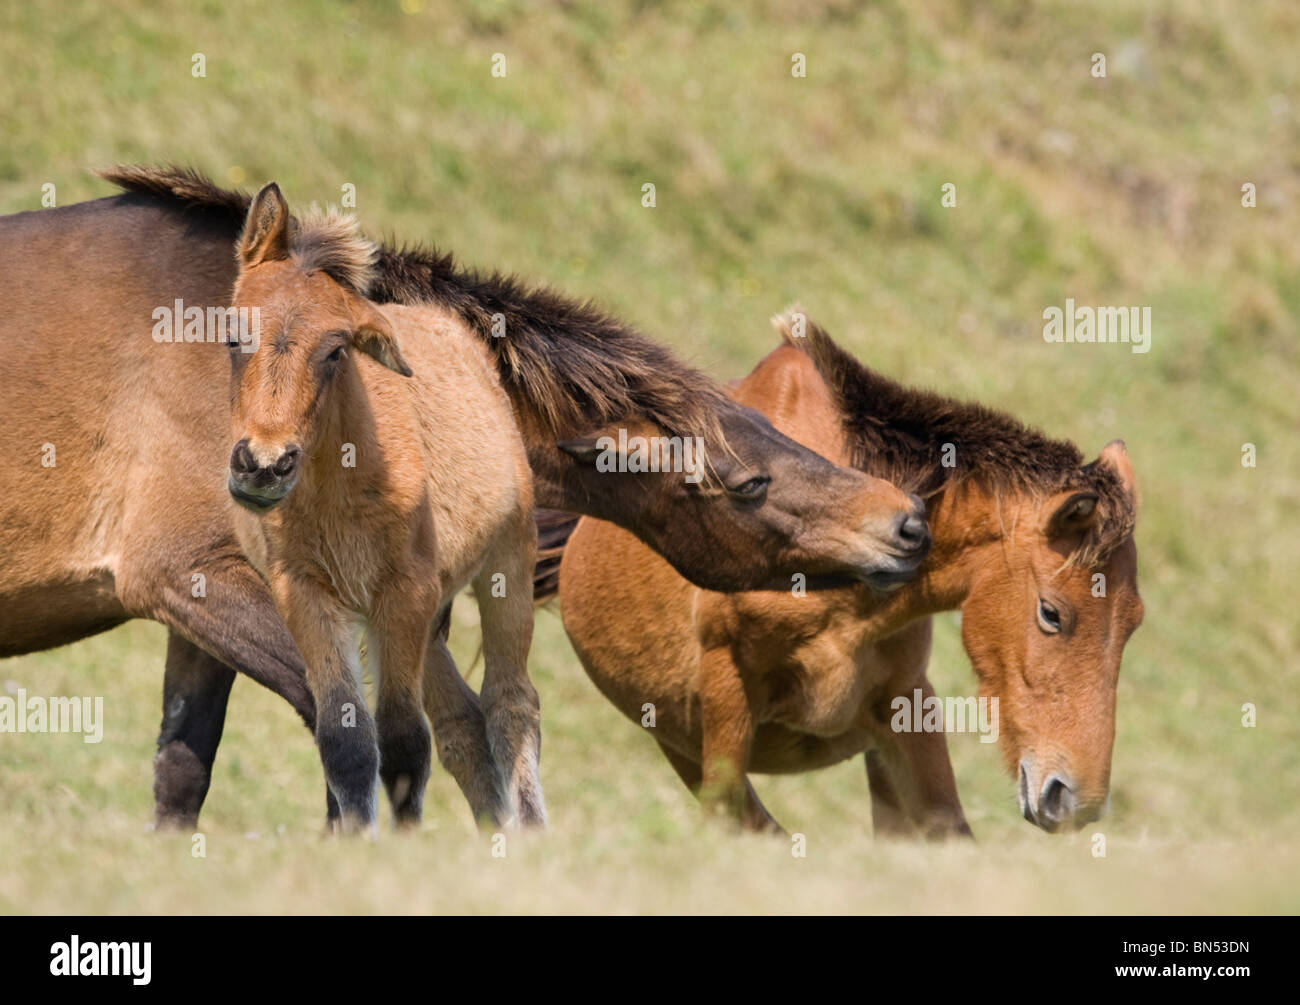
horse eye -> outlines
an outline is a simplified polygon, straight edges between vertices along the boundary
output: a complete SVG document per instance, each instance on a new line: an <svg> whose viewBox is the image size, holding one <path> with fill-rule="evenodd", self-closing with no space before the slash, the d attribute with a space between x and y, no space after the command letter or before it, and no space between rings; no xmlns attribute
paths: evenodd
<svg viewBox="0 0 1300 1005"><path fill-rule="evenodd" d="M326 358L327 362L336 363L341 359L344 351L344 346L339 344Z"/></svg>
<svg viewBox="0 0 1300 1005"><path fill-rule="evenodd" d="M1044 632L1051 634L1060 633L1061 624L1059 612L1050 604L1041 598L1038 605L1038 618L1040 626Z"/></svg>
<svg viewBox="0 0 1300 1005"><path fill-rule="evenodd" d="M746 498L756 498L762 494L770 482L770 478L766 476L757 476L748 480L730 491L734 494Z"/></svg>

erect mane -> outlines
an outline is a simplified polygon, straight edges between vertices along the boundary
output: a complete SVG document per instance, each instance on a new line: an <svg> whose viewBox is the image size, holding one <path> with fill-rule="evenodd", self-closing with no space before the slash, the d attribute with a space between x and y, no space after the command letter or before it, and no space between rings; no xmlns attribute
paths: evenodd
<svg viewBox="0 0 1300 1005"><path fill-rule="evenodd" d="M303 217L291 219L290 251L299 266L309 271L321 271L352 291L365 296L373 278L373 266L378 254L378 247L361 235L355 218L331 208L323 211L313 205ZM196 170L174 166L124 165L98 171L99 175L128 192L147 195L177 204L182 208L212 213L242 227L253 198L247 191L222 189Z"/></svg>
<svg viewBox="0 0 1300 1005"><path fill-rule="evenodd" d="M904 489L927 498L967 480L991 492L1024 492L1046 495L1067 491L1089 491L1097 493L1096 517L1069 562L1084 568L1099 565L1132 533L1135 520L1134 504L1114 471L1095 462L1084 464L1081 452L1070 442L1051 439L1008 415L977 403L964 402L929 391L906 387L864 366L805 315L804 336L795 337L791 313L772 319L785 342L808 355L836 401L851 448L851 464L863 471L891 481ZM944 444L953 444L952 467L944 467Z"/></svg>
<svg viewBox="0 0 1300 1005"><path fill-rule="evenodd" d="M291 232L290 253L299 266L307 271L321 271L345 287L363 296L367 296L374 278L374 267L379 254L379 247L361 235L356 219L333 208L321 211L313 207Z"/></svg>
<svg viewBox="0 0 1300 1005"><path fill-rule="evenodd" d="M458 314L487 346L514 406L548 438L575 436L621 421L644 419L660 427L666 435L702 436L708 450L724 443L717 410L731 404L724 391L714 380L682 363L671 351L587 302L576 301L546 287L532 287L512 276L479 272L459 266L452 255L432 248L379 246L373 264L365 261L364 239L353 231L344 232L339 218L309 218L296 225L292 245L346 286L364 282L364 294L379 303L438 304ZM98 173L126 191L156 196L185 208L210 211L242 224L253 197L246 192L221 189L196 170L175 167L119 166Z"/></svg>
<svg viewBox="0 0 1300 1005"><path fill-rule="evenodd" d="M200 172L180 166L118 165L96 171L98 175L125 191L154 197L179 204L182 208L205 210L226 218L237 225L243 225L253 196L244 190L230 190L221 188Z"/></svg>
<svg viewBox="0 0 1300 1005"><path fill-rule="evenodd" d="M569 435L633 417L642 417L661 427L668 435L701 436L709 447L723 443L717 409L731 404L722 388L709 377L681 363L671 351L588 302L575 301L547 287L531 287L515 277L495 272L483 273L458 266L452 254L421 247L383 248L380 255L370 296L380 302L435 303L457 313L485 343L511 396L540 427L554 435Z"/></svg>

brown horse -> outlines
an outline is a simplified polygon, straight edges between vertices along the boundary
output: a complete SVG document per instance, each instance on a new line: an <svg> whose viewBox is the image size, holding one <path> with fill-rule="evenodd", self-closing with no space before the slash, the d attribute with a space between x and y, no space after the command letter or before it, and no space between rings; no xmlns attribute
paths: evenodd
<svg viewBox="0 0 1300 1005"><path fill-rule="evenodd" d="M1050 440L1000 413L901 386L863 367L809 321L807 337L795 338L789 315L776 320L785 341L732 389L737 399L764 411L787 434L836 461L886 477L926 498L935 546L916 580L886 599L857 587L806 594L714 593L697 589L621 529L583 518L564 550L558 584L564 624L589 676L624 713L639 721L653 705L655 739L684 782L712 805L726 804L751 828L775 827L745 775L813 770L865 751L875 826L880 833L968 834L938 717L925 723L911 705L918 694L928 717L934 695L926 676L933 613L960 608L963 640L985 698L997 699L1001 748L1018 784L1022 815L1048 831L1096 819L1107 804L1117 682L1122 648L1144 614L1136 584L1134 475L1122 443L1114 441L1089 465L1070 443Z"/></svg>
<svg viewBox="0 0 1300 1005"><path fill-rule="evenodd" d="M192 826L205 799L235 669L285 696L312 729L316 715L299 654L265 584L240 550L223 477L229 451L229 365L223 345L184 340L182 321L229 304L235 278L235 245L251 200L186 171L130 167L106 175L128 192L111 198L0 219L0 417L13 446L0 460L0 657L62 645L139 616L170 628L154 792L159 823ZM587 306L503 277L477 275L432 252L383 249L375 265L372 298L436 305L459 317L488 353L525 437L539 503L602 517L629 528L695 581L716 588L762 587L808 569L835 578L903 575L917 560L911 501L856 472L841 470L779 434L759 415L728 400L715 384L628 327ZM602 473L584 441L625 427L658 434L704 437L714 477L691 484L679 473ZM159 314L173 311L175 342L159 339ZM870 528L856 522L868 509L878 516Z"/></svg>
<svg viewBox="0 0 1300 1005"><path fill-rule="evenodd" d="M460 319L437 307L378 307L364 298L377 248L356 236L354 221L336 216L305 220L291 235L289 209L275 184L256 197L238 247L241 268L232 301L236 311L258 309L259 349L233 352L232 450L228 488L241 507L235 526L246 553L267 582L303 656L317 711L317 738L322 747L339 742L347 729L379 740L328 780L347 827L373 825L375 772L381 773L398 824L417 823L430 765L431 742L421 705L427 704L447 762L479 818L542 826L545 814L538 769L540 730L539 698L525 671L532 630L531 574L535 556L531 478L524 443L489 356ZM482 695L490 762L486 772L454 755L485 752L473 734L441 735L466 719L445 714L439 686L421 687L428 643L439 649L439 612L471 581L482 614L485 672ZM370 638L378 690L375 723L365 709L355 631L359 620ZM430 657L430 676L461 680L444 649Z"/></svg>

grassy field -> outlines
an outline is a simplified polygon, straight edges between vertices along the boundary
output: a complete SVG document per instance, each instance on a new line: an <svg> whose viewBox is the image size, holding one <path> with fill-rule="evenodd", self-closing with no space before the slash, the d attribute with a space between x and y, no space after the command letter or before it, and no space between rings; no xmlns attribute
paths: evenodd
<svg viewBox="0 0 1300 1005"><path fill-rule="evenodd" d="M1121 435L1138 470L1140 583L1148 614L1123 661L1110 816L1080 835L1052 838L1022 821L997 755L970 735L950 738L958 783L978 844L939 848L874 842L861 760L808 776L756 780L773 815L809 841L804 859L783 839L738 838L699 823L695 806L648 737L608 706L586 679L553 612L540 612L531 668L543 699L543 774L553 827L544 837L509 837L504 859L474 832L455 784L436 770L421 832L350 844L320 840L324 787L311 739L280 701L243 680L237 684L202 826L207 856L193 857L194 837L151 835L151 758L160 712L163 630L140 622L65 649L0 662L0 689L105 697L105 738L0 735L0 912L750 912L1294 912L1300 909L1300 688L1297 684L1300 467L1300 63L1300 10L1287 0L1232 5L1162 2L775 3L711 9L692 4L387 3L374 8L322 0L286 8L249 3L5 5L0 16L0 213L38 208L47 182L61 205L109 193L87 169L118 161L181 161L242 186L277 179L293 204L336 202L354 184L357 212L370 232L433 241L476 263L520 272L594 298L723 378L745 373L775 342L765 319L794 299L865 361L903 380L1002 407L1093 454ZM1081 304L1152 306L1152 350L1044 343L1041 312L1069 297ZM932 676L939 693L970 693L974 685L952 615L938 618ZM458 603L451 640L466 669L477 646L473 601ZM807 77L791 76L792 54L806 55ZM956 207L940 206L943 184L956 185ZM1090 74L1096 52L1108 57L1105 78ZM1093 833L1106 835L1107 857L1093 857ZM1257 708L1257 726L1242 727L1242 704ZM656 185L656 207L642 206L643 184ZM1257 466L1242 467L1245 443L1256 446Z"/></svg>

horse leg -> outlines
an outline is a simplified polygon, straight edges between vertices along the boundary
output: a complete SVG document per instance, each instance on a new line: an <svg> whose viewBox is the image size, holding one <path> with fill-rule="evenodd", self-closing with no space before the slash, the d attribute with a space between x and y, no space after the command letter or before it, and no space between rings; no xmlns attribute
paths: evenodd
<svg viewBox="0 0 1300 1005"><path fill-rule="evenodd" d="M764 807L747 776L745 782L746 803L741 820L744 827L749 830L781 834L785 833L783 829ZM702 781L702 770L699 764L660 741L656 741L662 752L673 767L683 782L698 797Z"/></svg>
<svg viewBox="0 0 1300 1005"><path fill-rule="evenodd" d="M895 732L884 725L888 718L882 715L873 746L864 755L872 803L873 829L881 837L911 837L918 832L931 839L971 835L957 795L955 780L948 755L945 735L941 732ZM933 623L927 618L915 622L879 643L872 672L887 676L887 694L911 694L919 687L923 701L934 695L926 674L932 639Z"/></svg>
<svg viewBox="0 0 1300 1005"><path fill-rule="evenodd" d="M867 776L872 795L873 825L879 834L899 836L919 830L929 840L971 836L958 796L944 732L922 732L884 734L866 755ZM928 679L919 681L924 701L934 694Z"/></svg>
<svg viewBox="0 0 1300 1005"><path fill-rule="evenodd" d="M204 759L211 765L222 730L231 669L242 673L286 699L310 729L315 729L316 711L300 653L265 584L234 546L227 541L198 552L189 561L165 551L166 565L157 565L158 550L141 550L152 558L138 564L127 563L118 573L117 585L120 601L131 616L148 618L166 625L175 644L188 643L210 659L202 660L177 647L174 668L171 641L164 683L164 718L159 757L155 758L156 818L163 823L190 826L200 810L207 783L195 787ZM193 763L184 748L196 753L207 743L213 749ZM175 738L181 746L169 746Z"/></svg>
<svg viewBox="0 0 1300 1005"><path fill-rule="evenodd" d="M235 675L227 666L173 631L169 632L164 680L163 717L154 764L155 815L157 828L194 829L210 784L212 766L222 734L228 697Z"/></svg>
<svg viewBox="0 0 1300 1005"><path fill-rule="evenodd" d="M423 691L425 709L431 724L439 761L455 780L466 798L478 827L497 828L508 814L503 788L488 739L486 720L478 696L462 677L448 649L442 632L435 626L425 652Z"/></svg>
<svg viewBox="0 0 1300 1005"><path fill-rule="evenodd" d="M715 648L705 652L700 662L700 685L702 740L700 799L706 812L721 812L743 823L750 805L750 790L745 776L754 735L755 721L738 668L725 648Z"/></svg>
<svg viewBox="0 0 1300 1005"><path fill-rule="evenodd" d="M748 777L745 779L746 797L746 805L742 822L747 829L759 832L778 834L786 834L785 830L771 815L761 802Z"/></svg>
<svg viewBox="0 0 1300 1005"><path fill-rule="evenodd" d="M407 582L377 598L370 624L378 655L378 690L376 710L380 758L379 774L387 791L397 828L418 825L431 765L431 736L422 708L422 681L425 650L431 617L437 606L436 598L421 597L419 581Z"/></svg>
<svg viewBox="0 0 1300 1005"><path fill-rule="evenodd" d="M349 614L312 580L276 575L271 586L286 613L286 621L306 661L307 678L317 709L315 734L328 785L340 812L334 827L347 832L371 832L375 824L379 755L376 724L367 707L361 689L361 670Z"/></svg>
<svg viewBox="0 0 1300 1005"><path fill-rule="evenodd" d="M243 557L216 550L191 562L169 561L168 567L145 566L124 568L118 574L118 591L125 609L133 616L157 620L235 671L243 673L287 700L310 729L315 727L315 710L301 655L265 584Z"/></svg>
<svg viewBox="0 0 1300 1005"><path fill-rule="evenodd" d="M871 749L864 753L871 800L873 830L877 837L899 838L913 836L914 830L890 777L889 769L879 750Z"/></svg>
<svg viewBox="0 0 1300 1005"><path fill-rule="evenodd" d="M509 811L518 825L545 827L546 814L539 774L540 744L540 701L526 670L533 627L532 574L536 551L536 533L529 513L523 513L509 532L498 537L473 583L481 615L485 669L481 695L490 747L504 786Z"/></svg>

